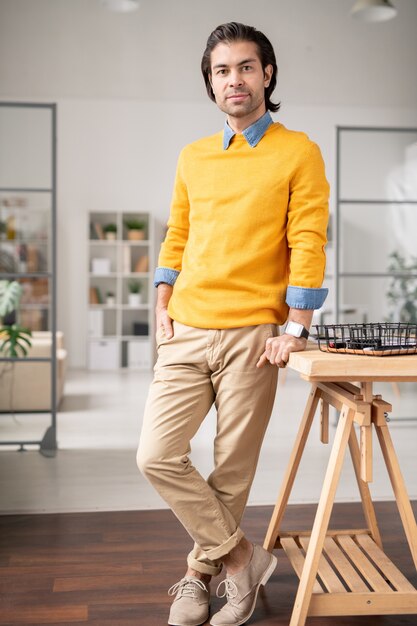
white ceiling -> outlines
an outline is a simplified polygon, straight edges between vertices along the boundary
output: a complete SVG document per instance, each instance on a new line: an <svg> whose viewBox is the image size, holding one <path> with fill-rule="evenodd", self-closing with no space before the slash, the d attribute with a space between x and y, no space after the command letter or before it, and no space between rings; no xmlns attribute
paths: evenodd
<svg viewBox="0 0 417 626"><path fill-rule="evenodd" d="M417 0L393 0L399 11L398 17L386 23L366 24L353 19L348 15L354 0L174 0L142 0L139 12L127 14L117 14L106 11L97 0L0 0L0 96L4 98L69 98L138 99L148 101L203 101L206 97L199 69L200 59L208 34L219 23L234 20L253 24L265 32L277 50L279 69L279 98L288 103L308 105L340 105L417 107L416 63L417 59Z"/></svg>

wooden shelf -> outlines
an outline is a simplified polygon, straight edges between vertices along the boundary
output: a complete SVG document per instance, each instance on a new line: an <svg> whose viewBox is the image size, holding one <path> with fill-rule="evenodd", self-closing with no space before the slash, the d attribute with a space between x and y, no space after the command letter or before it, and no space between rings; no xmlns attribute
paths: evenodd
<svg viewBox="0 0 417 626"><path fill-rule="evenodd" d="M369 615L381 613L408 614L413 610L417 613L417 590L372 539L368 533L350 534L346 531L340 534L336 532L326 536L324 543L324 553L320 558L308 612L308 616L361 615ZM297 575L301 578L310 537L305 535L295 535L290 537L280 537L280 542Z"/></svg>

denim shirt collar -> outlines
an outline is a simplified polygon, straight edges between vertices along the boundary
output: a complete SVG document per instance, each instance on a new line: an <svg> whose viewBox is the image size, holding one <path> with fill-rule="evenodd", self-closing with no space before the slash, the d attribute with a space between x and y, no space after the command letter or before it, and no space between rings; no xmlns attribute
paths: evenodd
<svg viewBox="0 0 417 626"><path fill-rule="evenodd" d="M243 135L251 147L255 147L263 137L267 129L273 122L273 120L268 110L262 117L242 132ZM223 149L227 150L233 137L235 136L236 132L231 129L226 120L224 125L223 142Z"/></svg>

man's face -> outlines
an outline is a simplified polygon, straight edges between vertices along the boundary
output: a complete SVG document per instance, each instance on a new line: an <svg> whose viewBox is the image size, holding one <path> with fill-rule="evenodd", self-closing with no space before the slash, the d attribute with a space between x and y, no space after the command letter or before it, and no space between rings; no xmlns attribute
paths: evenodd
<svg viewBox="0 0 417 626"><path fill-rule="evenodd" d="M224 112L229 115L229 122L234 122L243 129L261 117L266 110L265 106L264 91L269 84L272 76L273 68L269 64L263 71L256 44L248 41L237 41L230 43L220 43L211 51L211 74L210 78L217 105Z"/></svg>

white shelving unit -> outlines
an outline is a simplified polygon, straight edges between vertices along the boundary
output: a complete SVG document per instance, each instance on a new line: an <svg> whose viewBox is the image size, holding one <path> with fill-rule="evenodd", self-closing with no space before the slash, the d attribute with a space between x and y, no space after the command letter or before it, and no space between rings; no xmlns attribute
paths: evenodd
<svg viewBox="0 0 417 626"><path fill-rule="evenodd" d="M88 368L93 369L116 369L120 368L149 369L153 366L154 344L154 300L153 279L156 251L155 223L149 213L139 212L91 212L89 216L88 287ZM142 223L141 239L130 239L126 221L136 220ZM130 288L133 282L139 289L139 302L130 303ZM110 224L114 225L116 232L112 235L106 235L106 229Z"/></svg>

